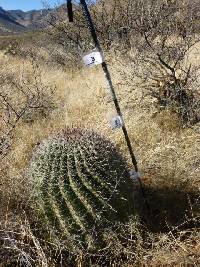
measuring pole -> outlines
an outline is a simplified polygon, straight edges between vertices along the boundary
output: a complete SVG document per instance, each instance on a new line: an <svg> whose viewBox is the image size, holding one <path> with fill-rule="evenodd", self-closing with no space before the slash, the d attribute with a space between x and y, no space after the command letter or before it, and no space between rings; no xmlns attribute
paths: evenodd
<svg viewBox="0 0 200 267"><path fill-rule="evenodd" d="M143 188L142 185L139 173L137 161L132 148L130 139L126 127L120 107L114 88L109 70L106 62L103 60L104 61L101 63L103 71L108 84L108 87L112 96L116 111L118 115L122 120L122 129L126 142L131 158L132 163L134 167L136 177L139 181L140 186L143 197L145 197L145 193ZM103 50L98 39L94 25L86 2L85 0L80 0L80 3L82 7L84 15L87 21L90 32L96 48L100 53L102 57L104 60L103 51Z"/></svg>
<svg viewBox="0 0 200 267"><path fill-rule="evenodd" d="M139 181L140 186L143 197L145 197L145 193L142 185L139 173L137 161L133 151L130 139L128 133L123 117L121 110L115 91L110 74L107 63L103 60L103 62L101 63L104 74L107 81L109 90L110 90L117 114L121 117L123 122L122 125L122 129L126 142L131 158L132 163L134 167L137 178ZM104 54L97 36L93 21L92 20L87 4L85 0L80 0L80 2L82 6L83 12L87 21L91 34L93 40L96 48L101 54L103 58L104 59L104 55Z"/></svg>
<svg viewBox="0 0 200 267"><path fill-rule="evenodd" d="M72 0L67 0L67 4L68 14L69 22L73 22L73 11Z"/></svg>
<svg viewBox="0 0 200 267"><path fill-rule="evenodd" d="M96 33L96 32L90 13L85 0L80 0L80 2L82 6L84 14L87 20L90 31L96 48L101 54L103 58L104 58L102 49ZM113 101L115 105L116 110L118 115L123 119L122 113L120 107L114 88L109 70L107 64L104 59L102 63L101 63L105 77L108 83L108 86L112 96ZM134 166L136 172L138 173L138 167L135 155L134 155L130 140L124 121L123 122L122 128L125 138L131 157L132 162Z"/></svg>

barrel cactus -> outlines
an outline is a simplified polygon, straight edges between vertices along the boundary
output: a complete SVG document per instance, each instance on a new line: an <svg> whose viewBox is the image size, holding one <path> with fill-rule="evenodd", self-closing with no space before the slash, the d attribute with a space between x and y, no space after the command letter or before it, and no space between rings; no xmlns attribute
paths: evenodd
<svg viewBox="0 0 200 267"><path fill-rule="evenodd" d="M133 202L132 183L127 168L127 164L116 148L111 142L101 135L91 131L80 129L66 129L61 133L52 138L45 141L37 148L32 159L30 169L30 173L34 186L34 194L37 200L38 206L49 223L55 229L63 235L87 235L97 231L111 225L115 222L123 222L127 220L129 215L133 213Z"/></svg>

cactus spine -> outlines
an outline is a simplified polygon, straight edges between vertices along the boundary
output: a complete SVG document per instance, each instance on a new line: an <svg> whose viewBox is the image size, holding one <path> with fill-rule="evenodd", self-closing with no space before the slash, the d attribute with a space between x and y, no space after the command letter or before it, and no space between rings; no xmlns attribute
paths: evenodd
<svg viewBox="0 0 200 267"><path fill-rule="evenodd" d="M55 137L46 141L37 148L31 163L30 173L35 187L34 191L41 208L49 222L57 229L66 235L92 232L91 229L97 229L111 225L116 221L125 221L129 215L133 213L133 205L132 186L131 182L125 161L112 143L100 135L90 131L77 129L72 130L68 129Z"/></svg>

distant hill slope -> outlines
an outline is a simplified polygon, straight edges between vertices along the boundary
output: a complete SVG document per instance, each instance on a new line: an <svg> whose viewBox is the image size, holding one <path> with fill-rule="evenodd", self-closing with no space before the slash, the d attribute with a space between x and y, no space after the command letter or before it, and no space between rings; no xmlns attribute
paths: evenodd
<svg viewBox="0 0 200 267"><path fill-rule="evenodd" d="M10 15L12 17L16 20L15 21L27 28L30 29L36 29L45 27L46 23L46 19L48 14L49 14L49 10L48 9L45 9L41 10L33 10L25 12L20 10L11 10L7 11Z"/></svg>
<svg viewBox="0 0 200 267"><path fill-rule="evenodd" d="M39 10L33 10L26 12L25 12L21 10L12 10L6 11L2 8L0 6L0 35L16 34L17 33L26 31L30 30L39 29L43 28L47 26L48 15L50 11L49 9Z"/></svg>
<svg viewBox="0 0 200 267"><path fill-rule="evenodd" d="M23 31L27 29L26 28L18 22L15 19L11 14L0 7L0 34L2 35L6 34L10 34Z"/></svg>

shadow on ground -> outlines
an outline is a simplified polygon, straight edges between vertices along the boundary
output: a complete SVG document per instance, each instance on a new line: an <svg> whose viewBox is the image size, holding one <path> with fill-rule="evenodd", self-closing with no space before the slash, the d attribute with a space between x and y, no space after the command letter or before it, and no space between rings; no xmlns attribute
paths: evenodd
<svg viewBox="0 0 200 267"><path fill-rule="evenodd" d="M191 191L186 190L182 189L177 189L177 187L165 187L159 188L148 186L144 187L146 198L146 204L143 209L142 216L147 224L148 229L153 232L168 232L169 230L176 229L182 230L200 227L200 192L195 190Z"/></svg>

